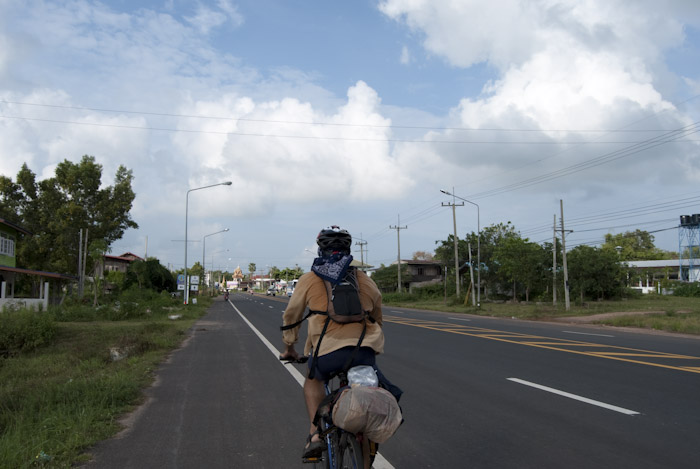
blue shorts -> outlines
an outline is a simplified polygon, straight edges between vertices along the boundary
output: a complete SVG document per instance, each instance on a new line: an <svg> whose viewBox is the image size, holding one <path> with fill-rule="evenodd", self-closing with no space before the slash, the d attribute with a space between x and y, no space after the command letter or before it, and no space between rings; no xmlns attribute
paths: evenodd
<svg viewBox="0 0 700 469"><path fill-rule="evenodd" d="M334 372L342 371L343 368L356 346L348 346L321 356L316 357L318 363L314 363L314 358L312 353L309 357L308 364L309 372L315 365L315 372L314 379L325 381L329 380ZM353 359L350 367L361 365L368 365L377 369L375 362L375 351L369 347L360 347Z"/></svg>

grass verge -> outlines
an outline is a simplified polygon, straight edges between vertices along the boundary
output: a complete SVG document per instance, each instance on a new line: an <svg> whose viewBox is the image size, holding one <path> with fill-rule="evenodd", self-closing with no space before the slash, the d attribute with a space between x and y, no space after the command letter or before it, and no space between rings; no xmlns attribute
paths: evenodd
<svg viewBox="0 0 700 469"><path fill-rule="evenodd" d="M140 402L143 389L151 384L156 368L172 350L181 344L187 331L197 319L204 314L211 300L202 298L198 304L185 307L176 301L166 307L143 304L139 307L147 312L136 319L118 320L93 320L82 322L54 322L55 332L51 343L28 352L20 351L0 360L0 467L24 468L35 467L68 467L86 460L85 449L119 431L118 418ZM181 315L175 321L169 315Z"/></svg>
<svg viewBox="0 0 700 469"><path fill-rule="evenodd" d="M695 312L679 313L672 311L663 313L646 315L627 315L601 321L596 321L595 324L602 324L619 327L633 327L665 331L669 332L700 335L700 312L696 311Z"/></svg>
<svg viewBox="0 0 700 469"><path fill-rule="evenodd" d="M563 317L584 316L614 312L630 312L629 316L598 322L611 325L648 328L688 334L700 334L700 298L653 295L617 301L597 301L579 305L572 303L570 310L566 311L562 300L556 307L549 303L539 303L483 302L480 309L453 299L415 298L408 294L390 294L384 296L383 303L387 306L392 306L497 317L503 317L533 320L549 320ZM643 315L634 313L648 312L657 310L660 314Z"/></svg>

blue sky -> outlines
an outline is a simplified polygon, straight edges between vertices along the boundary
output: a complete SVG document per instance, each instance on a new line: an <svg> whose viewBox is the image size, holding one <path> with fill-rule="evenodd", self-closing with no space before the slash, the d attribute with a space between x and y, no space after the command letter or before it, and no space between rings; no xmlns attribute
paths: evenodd
<svg viewBox="0 0 700 469"><path fill-rule="evenodd" d="M463 1L386 0L346 2L250 0L184 1L0 0L0 174L14 177L24 161L41 177L51 176L57 163L90 154L104 167L103 181L108 184L120 163L134 171L136 198L132 215L140 226L113 246L113 253L147 251L167 265L182 268L186 190L230 179L234 184L191 194L188 238L193 239L189 259L199 260L203 236L229 227L231 231L207 239L207 264L230 269L254 262L260 267L310 266L316 233L324 226L340 224L367 241L369 263L388 264L397 257L396 233L389 225L409 225L401 234L402 258L416 251L430 251L452 231L452 217L440 188L477 202L481 227L510 220L523 235L537 242L551 239L551 224L562 199L573 230L566 245L599 243L605 234L637 229L654 231L659 248L678 248L678 216L700 212L699 138L693 123L700 121L700 4L690 0L668 1L661 10L656 1L612 2L601 0ZM476 207L468 205L456 211L459 234L477 230Z"/></svg>

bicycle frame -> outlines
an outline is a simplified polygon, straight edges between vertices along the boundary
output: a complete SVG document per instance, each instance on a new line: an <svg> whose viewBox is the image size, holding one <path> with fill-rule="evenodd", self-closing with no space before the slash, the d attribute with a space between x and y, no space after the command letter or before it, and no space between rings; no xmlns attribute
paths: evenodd
<svg viewBox="0 0 700 469"><path fill-rule="evenodd" d="M326 448L322 462L325 462L324 467L331 469L361 469L365 467L364 445L358 440L357 435L353 434L322 420L321 425L325 436ZM324 382L324 389L327 396L335 391L331 386L329 382ZM339 377L340 383L339 388L347 384L347 378L343 375ZM350 453L348 464L344 466L343 457L348 449Z"/></svg>

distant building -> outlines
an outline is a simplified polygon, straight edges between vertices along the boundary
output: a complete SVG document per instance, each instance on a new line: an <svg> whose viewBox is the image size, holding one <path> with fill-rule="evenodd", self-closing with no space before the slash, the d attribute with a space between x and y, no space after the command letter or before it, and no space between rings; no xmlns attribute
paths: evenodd
<svg viewBox="0 0 700 469"><path fill-rule="evenodd" d="M696 272L689 274L690 263L688 259L669 259L667 260L627 261L623 263L633 270L638 274L637 278L630 277L628 280L628 287L635 289L640 290L644 293L648 293L652 291L658 291L658 282L661 280L678 280L684 278L698 278L698 273ZM681 269L683 269L683 274L681 277Z"/></svg>
<svg viewBox="0 0 700 469"><path fill-rule="evenodd" d="M107 255L104 256L104 271L102 265L96 266L96 277L100 278L104 276L104 272L110 272L113 271L126 273L130 264L135 261L143 261L143 258L130 252L127 252L119 256Z"/></svg>
<svg viewBox="0 0 700 469"><path fill-rule="evenodd" d="M406 284L409 290L440 282L442 281L443 267L440 263L434 261L424 260L401 260L401 265L406 265L411 276L411 281ZM392 265L397 264L394 261Z"/></svg>
<svg viewBox="0 0 700 469"><path fill-rule="evenodd" d="M32 236L32 233L18 225L0 217L0 312L4 306L17 307L40 307L46 310L49 303L49 283L43 279L51 279L65 281L76 281L75 277L64 274L27 269L17 266L16 255L18 243L20 235ZM15 298L15 286L18 278L23 275L39 278L39 290L32 293L38 297Z"/></svg>

